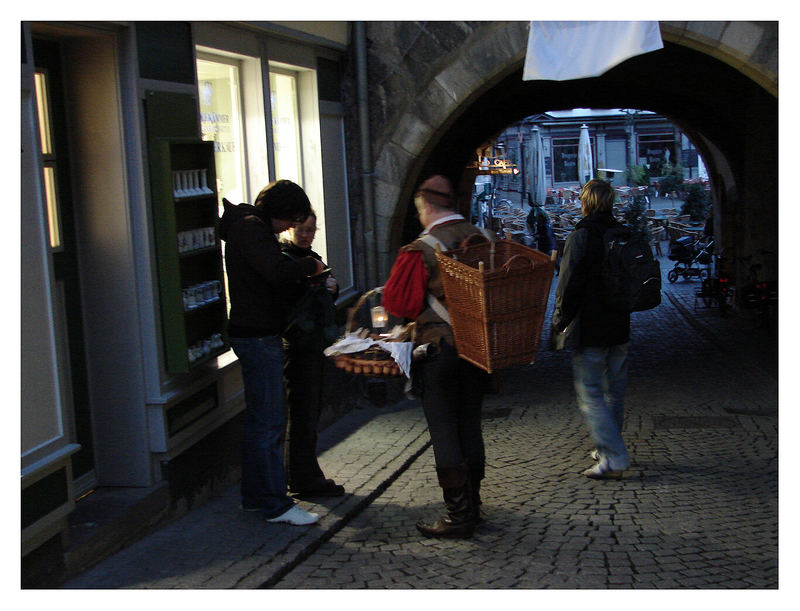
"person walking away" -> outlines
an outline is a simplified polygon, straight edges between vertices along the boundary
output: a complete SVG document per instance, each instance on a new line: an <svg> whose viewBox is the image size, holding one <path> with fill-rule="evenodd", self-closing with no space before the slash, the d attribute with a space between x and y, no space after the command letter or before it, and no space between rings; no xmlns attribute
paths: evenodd
<svg viewBox="0 0 800 611"><path fill-rule="evenodd" d="M609 309L603 298L602 264L605 257L603 235L607 229L622 226L612 215L615 193L610 183L594 178L585 184L580 195L583 218L567 238L560 267L552 325L551 340L555 349L574 347L572 358L574 382L579 407L585 419L596 447L592 454L597 462L582 474L595 479L619 478L630 465L630 457L621 433L624 413L624 397L627 379L630 316L627 312Z"/></svg>
<svg viewBox="0 0 800 611"><path fill-rule="evenodd" d="M480 486L485 473L485 450L481 427L481 407L488 374L467 361L458 357L435 253L437 242L445 250L460 246L465 239L481 231L456 212L454 191L449 179L436 174L423 182L415 194L414 203L424 230L419 238L402 248L383 290L383 305L392 314L415 321L415 346L428 344L435 354L416 362L412 369L415 386L420 390L423 408L432 442L437 476L446 508L445 515L433 523L420 522L415 526L426 537L469 538L480 519Z"/></svg>
<svg viewBox="0 0 800 611"><path fill-rule="evenodd" d="M242 506L245 511L261 511L267 521L303 525L316 522L319 515L302 510L288 495L282 454L286 420L283 379L283 354L281 332L285 329L291 305L286 298L289 288L295 283L322 271L325 265L310 256L294 261L283 255L276 235L305 221L311 209L309 200L302 188L287 179L268 184L259 194L254 205L242 204L236 206L224 199L224 211L220 223L220 236L225 242L225 257L231 303L228 325L229 342L241 365L246 403L243 428L242 475L241 486Z"/></svg>
<svg viewBox="0 0 800 611"><path fill-rule="evenodd" d="M297 282L291 290L291 298L294 304L294 315L283 335L285 356L284 375L288 416L284 455L289 491L299 497L321 497L342 496L345 492L344 487L325 477L317 459L316 451L322 400L324 361L323 350L338 337L335 302L339 289L337 281L328 271L318 276ZM294 261L309 257L322 261L322 257L311 248L317 229L317 217L313 210L306 221L288 231L288 240L281 243L282 253Z"/></svg>
<svg viewBox="0 0 800 611"><path fill-rule="evenodd" d="M526 218L526 222L531 232L537 237L537 249L542 252L551 256L551 260L555 261L557 255L556 248L556 243L548 216L542 208L534 206Z"/></svg>

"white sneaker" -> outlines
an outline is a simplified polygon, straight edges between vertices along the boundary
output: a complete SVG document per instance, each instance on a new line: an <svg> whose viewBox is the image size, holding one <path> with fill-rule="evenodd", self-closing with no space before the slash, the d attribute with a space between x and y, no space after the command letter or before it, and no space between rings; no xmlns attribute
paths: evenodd
<svg viewBox="0 0 800 611"><path fill-rule="evenodd" d="M615 470L610 468L607 461L602 461L583 471L583 475L592 479L620 479L623 477L624 469Z"/></svg>
<svg viewBox="0 0 800 611"><path fill-rule="evenodd" d="M273 523L287 523L298 526L312 524L318 521L319 517L318 514L305 511L297 505L293 505L290 509L275 518L267 519L268 522Z"/></svg>

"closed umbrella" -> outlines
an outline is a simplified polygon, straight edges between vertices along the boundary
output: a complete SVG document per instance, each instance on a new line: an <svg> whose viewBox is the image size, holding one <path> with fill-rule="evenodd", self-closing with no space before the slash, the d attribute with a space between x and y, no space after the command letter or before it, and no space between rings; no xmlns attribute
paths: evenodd
<svg viewBox="0 0 800 611"><path fill-rule="evenodd" d="M578 151L578 180L581 186L593 178L593 160L588 127L585 123L581 128Z"/></svg>
<svg viewBox="0 0 800 611"><path fill-rule="evenodd" d="M532 129L531 151L532 155L531 164L532 187L531 191L533 201L543 207L546 197L544 154L541 135L537 126Z"/></svg>
<svg viewBox="0 0 800 611"><path fill-rule="evenodd" d="M521 167L522 171L522 179L525 190L527 194L527 200L523 199L522 203L532 204L535 183L534 172L534 153L533 149L535 145L531 140L529 144L524 146L522 163Z"/></svg>

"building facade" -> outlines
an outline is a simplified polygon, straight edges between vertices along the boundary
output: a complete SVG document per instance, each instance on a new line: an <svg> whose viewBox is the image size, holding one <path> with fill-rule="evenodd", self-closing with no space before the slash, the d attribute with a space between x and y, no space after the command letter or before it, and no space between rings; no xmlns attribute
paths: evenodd
<svg viewBox="0 0 800 611"><path fill-rule="evenodd" d="M349 23L27 22L22 24L21 306L21 505L23 558L49 549L53 558L66 546L67 518L81 495L100 487L170 488L171 504L191 505L214 478L235 477L238 455L208 441L236 425L244 404L239 368L225 338L226 305L222 247L216 235L217 211L224 197L235 203L252 202L262 187L277 178L289 178L304 187L317 214L320 228L314 247L336 271L343 301L356 293L340 74L350 37ZM198 479L192 488L182 476Z"/></svg>
<svg viewBox="0 0 800 611"><path fill-rule="evenodd" d="M499 189L522 193L525 203L535 183L535 176L531 176L530 153L537 145L534 134L541 138L545 187L552 192L567 188L573 188L581 182L578 176L578 150L581 128L587 129L594 168L604 170L603 174L615 186L624 186L630 183L625 169L632 166L646 168L651 180L656 181L663 175L666 163L683 167L684 179L697 179L706 175L702 159L686 134L665 117L654 112L631 109L576 109L550 111L530 117L509 126L496 137L489 148L501 152L516 167L517 173L498 175L496 181Z"/></svg>

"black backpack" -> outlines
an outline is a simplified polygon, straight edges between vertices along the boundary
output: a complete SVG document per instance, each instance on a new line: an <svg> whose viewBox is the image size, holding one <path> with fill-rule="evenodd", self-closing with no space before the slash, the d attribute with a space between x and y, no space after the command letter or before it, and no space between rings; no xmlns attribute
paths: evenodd
<svg viewBox="0 0 800 611"><path fill-rule="evenodd" d="M606 305L613 310L629 312L644 311L655 307L661 303L661 272L659 262L655 260L648 240L644 235L635 232L628 227L622 226L608 229L604 232L603 239L605 255L602 267L603 280Z"/></svg>

